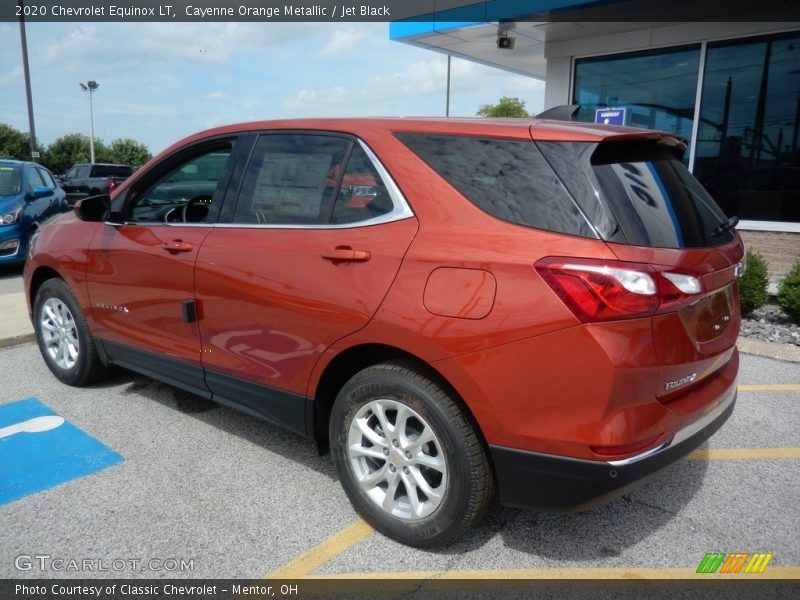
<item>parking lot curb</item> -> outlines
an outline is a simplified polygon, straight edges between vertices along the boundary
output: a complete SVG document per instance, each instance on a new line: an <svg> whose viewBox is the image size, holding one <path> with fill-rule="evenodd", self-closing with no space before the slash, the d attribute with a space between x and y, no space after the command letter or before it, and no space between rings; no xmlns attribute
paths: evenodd
<svg viewBox="0 0 800 600"><path fill-rule="evenodd" d="M740 352L770 358L793 362L800 362L800 346L789 344L768 342L739 337L737 342L737 346Z"/></svg>
<svg viewBox="0 0 800 600"><path fill-rule="evenodd" d="M0 349L5 348L36 342L35 334L31 333L29 334L19 335L0 339Z"/></svg>

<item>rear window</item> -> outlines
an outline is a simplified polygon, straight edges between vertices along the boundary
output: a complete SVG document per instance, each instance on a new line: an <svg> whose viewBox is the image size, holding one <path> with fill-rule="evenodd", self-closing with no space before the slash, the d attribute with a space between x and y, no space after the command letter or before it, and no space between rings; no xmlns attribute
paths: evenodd
<svg viewBox="0 0 800 600"><path fill-rule="evenodd" d="M96 165L92 167L91 177L129 177L132 173L132 168L128 166L114 165Z"/></svg>
<svg viewBox="0 0 800 600"><path fill-rule="evenodd" d="M397 134L398 138L474 205L497 218L525 226L593 238L597 235L533 141L520 141L439 135Z"/></svg>
<svg viewBox="0 0 800 600"><path fill-rule="evenodd" d="M622 142L609 141L604 143L556 142L536 142L538 146L570 193L604 239L633 245L670 248L708 247L728 243L733 237L733 231L714 231L727 218L718 205L669 148L652 141Z"/></svg>

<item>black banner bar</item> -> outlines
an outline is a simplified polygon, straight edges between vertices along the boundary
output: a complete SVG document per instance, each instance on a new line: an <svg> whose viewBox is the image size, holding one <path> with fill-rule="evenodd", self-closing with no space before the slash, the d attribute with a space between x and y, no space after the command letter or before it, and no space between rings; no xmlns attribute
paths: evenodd
<svg viewBox="0 0 800 600"><path fill-rule="evenodd" d="M3 0L0 4L0 21L15 21L22 17L29 22L317 22L417 21L467 24L471 23L515 21L534 22L630 22L741 21L800 22L800 0L626 0L611 0L604 2L545 0L488 1L484 0Z"/></svg>
<svg viewBox="0 0 800 600"><path fill-rule="evenodd" d="M711 575L705 579L631 580L560 580L538 579L474 580L450 579L310 579L306 580L158 579L50 579L0 580L0 597L4 600L228 600L306 599L319 598L380 600L386 598L437 600L455 599L462 600L496 598L504 600L529 599L546 590L546 598L575 600L605 598L617 600L639 600L643 597L671 598L676 592L678 597L707 600L753 599L794 600L800 591L800 580L737 579Z"/></svg>

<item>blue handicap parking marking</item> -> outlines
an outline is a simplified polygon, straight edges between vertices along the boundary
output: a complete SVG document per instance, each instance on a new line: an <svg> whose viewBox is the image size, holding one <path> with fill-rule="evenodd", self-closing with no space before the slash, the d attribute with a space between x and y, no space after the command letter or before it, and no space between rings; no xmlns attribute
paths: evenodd
<svg viewBox="0 0 800 600"><path fill-rule="evenodd" d="M0 505L98 471L123 461L123 457L70 423L36 398L29 398L0 406Z"/></svg>

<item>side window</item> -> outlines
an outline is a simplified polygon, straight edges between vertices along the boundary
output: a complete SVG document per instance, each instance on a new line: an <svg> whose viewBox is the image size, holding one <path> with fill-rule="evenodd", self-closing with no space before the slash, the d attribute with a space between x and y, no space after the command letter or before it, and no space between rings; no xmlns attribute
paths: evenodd
<svg viewBox="0 0 800 600"><path fill-rule="evenodd" d="M353 223L370 219L390 212L394 207L390 196L368 156L360 146L355 145L351 154L340 187L333 210L332 223L337 224Z"/></svg>
<svg viewBox="0 0 800 600"><path fill-rule="evenodd" d="M65 179L71 179L76 178L79 171L79 167L75 166L71 167L73 168L70 168L65 177Z"/></svg>
<svg viewBox="0 0 800 600"><path fill-rule="evenodd" d="M485 212L499 219L525 226L592 238L596 235L561 182L533 142L483 138L413 134L398 134L398 138L468 200Z"/></svg>
<svg viewBox="0 0 800 600"><path fill-rule="evenodd" d="M214 222L218 211L213 203L220 203L224 191L222 181L232 151L232 142L227 141L212 148L206 148L168 169L167 173L148 185L140 192L134 190L134 198L129 207L128 214L128 221L150 223L179 222Z"/></svg>
<svg viewBox="0 0 800 600"><path fill-rule="evenodd" d="M266 134L259 137L246 171L234 215L234 222L248 224L324 224L330 222L333 200L341 175L343 162L352 144L350 140L332 136L301 134Z"/></svg>
<svg viewBox="0 0 800 600"><path fill-rule="evenodd" d="M43 169L37 169L41 178L43 181L45 186L51 189L56 189L56 184L49 172Z"/></svg>
<svg viewBox="0 0 800 600"><path fill-rule="evenodd" d="M81 167L80 167L76 175L77 178L88 178L91 169L91 165L85 165Z"/></svg>
<svg viewBox="0 0 800 600"><path fill-rule="evenodd" d="M26 173L26 177L28 186L28 190L31 191L38 187L45 187L46 185L42 179L38 169L34 168L29 168Z"/></svg>

